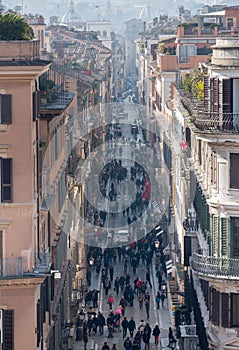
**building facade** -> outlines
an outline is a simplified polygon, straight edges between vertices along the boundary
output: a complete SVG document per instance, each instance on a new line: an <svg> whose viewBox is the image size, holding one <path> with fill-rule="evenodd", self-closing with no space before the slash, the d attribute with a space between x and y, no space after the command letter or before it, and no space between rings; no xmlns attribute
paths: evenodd
<svg viewBox="0 0 239 350"><path fill-rule="evenodd" d="M42 252L40 233L39 214L40 209L39 200L39 191L37 177L37 156L38 152L36 94L39 88L38 79L45 71L49 69L50 63L39 59L39 41L29 41L27 42L2 42L0 55L1 59L0 77L1 95L1 122L0 126L1 138L1 184L0 225L1 268L0 279L0 287L1 293L0 306L3 322L2 336L1 340L3 348L19 349L26 348L37 349L39 345L38 338L38 324L36 311L39 300L42 300L42 286L48 278L38 273L41 263L45 273L49 270L47 245ZM42 261L41 253L44 253L45 262Z"/></svg>

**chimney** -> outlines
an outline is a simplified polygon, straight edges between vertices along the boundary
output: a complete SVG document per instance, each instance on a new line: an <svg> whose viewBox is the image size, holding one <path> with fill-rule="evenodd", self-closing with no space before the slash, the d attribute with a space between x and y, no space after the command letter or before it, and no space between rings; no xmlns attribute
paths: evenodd
<svg viewBox="0 0 239 350"><path fill-rule="evenodd" d="M177 30L178 37L183 37L184 35L184 27L183 26L179 26L178 25Z"/></svg>

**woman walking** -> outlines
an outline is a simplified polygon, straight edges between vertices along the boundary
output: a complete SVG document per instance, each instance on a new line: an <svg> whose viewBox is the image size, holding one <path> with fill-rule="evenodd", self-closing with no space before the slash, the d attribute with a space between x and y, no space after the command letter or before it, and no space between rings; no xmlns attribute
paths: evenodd
<svg viewBox="0 0 239 350"><path fill-rule="evenodd" d="M158 326L159 325L155 325L154 330L153 328L153 333L152 333L155 338L155 344L158 345L159 343L158 338L159 340L160 330Z"/></svg>
<svg viewBox="0 0 239 350"><path fill-rule="evenodd" d="M109 305L110 310L112 310L112 306L114 302L114 299L112 295L110 295L108 299L108 302L107 302Z"/></svg>

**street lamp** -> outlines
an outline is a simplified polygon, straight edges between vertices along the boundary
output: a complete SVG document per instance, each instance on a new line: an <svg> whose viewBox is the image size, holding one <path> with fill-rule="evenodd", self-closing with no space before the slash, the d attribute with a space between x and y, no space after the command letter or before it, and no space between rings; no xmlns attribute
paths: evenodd
<svg viewBox="0 0 239 350"><path fill-rule="evenodd" d="M157 240L155 240L154 245L155 245L155 249L158 250L160 245L160 242Z"/></svg>
<svg viewBox="0 0 239 350"><path fill-rule="evenodd" d="M78 315L77 320L77 325L76 336L76 340L82 340L83 338L83 325L85 318L85 313L83 309L81 307L81 310Z"/></svg>
<svg viewBox="0 0 239 350"><path fill-rule="evenodd" d="M93 266L94 262L94 258L91 256L89 259L89 265L92 266Z"/></svg>
<svg viewBox="0 0 239 350"><path fill-rule="evenodd" d="M167 296L167 286L165 281L164 280L161 284L161 288L163 293L165 293L166 298Z"/></svg>
<svg viewBox="0 0 239 350"><path fill-rule="evenodd" d="M169 341L169 346L171 349L175 349L176 347L176 342L177 342L175 338L171 338Z"/></svg>

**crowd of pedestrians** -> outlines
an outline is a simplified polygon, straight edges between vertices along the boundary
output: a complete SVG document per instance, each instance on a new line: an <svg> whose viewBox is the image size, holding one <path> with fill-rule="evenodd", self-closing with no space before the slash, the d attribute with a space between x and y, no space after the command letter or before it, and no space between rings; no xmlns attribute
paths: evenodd
<svg viewBox="0 0 239 350"><path fill-rule="evenodd" d="M105 209L99 210L92 205L91 203L86 201L86 219L92 224L97 227L97 236L93 239L98 239L100 242L107 238L104 228L106 226L107 216L121 216L129 226L142 216L150 201L151 195L151 185L148 173L140 164L143 156L147 158L142 162L148 164L147 151L144 155L136 148L135 135L131 135L132 139L122 136L120 124L115 124L109 124L106 128L106 133L105 138L107 151L112 153L111 155L113 159L106 164L102 170L99 177L99 181L96 185L100 190L101 195L110 201L110 212ZM125 207L120 203L118 203L118 199L133 192L129 190L126 179L131 181L134 185L136 190L129 206ZM127 151L123 151L125 143L129 143L132 147L131 160L126 153L127 165L123 166L121 157ZM141 148L143 143L147 149L146 145L140 139L138 142Z"/></svg>
<svg viewBox="0 0 239 350"><path fill-rule="evenodd" d="M159 342L160 329L158 325L150 324L150 307L152 303L152 284L150 270L153 258L157 253L151 237L147 237L127 247L109 248L102 251L101 248L92 248L88 254L88 259L93 256L96 274L101 268L101 282L103 298L107 300L108 310L108 314L106 317L99 309L99 291L95 289L89 290L85 293L85 305L88 309L87 318L84 322L83 329L83 339L87 345L89 336L95 335L106 336L114 339L115 333L122 334L122 342L126 350L132 350L143 349L148 350L150 342L153 339L156 346ZM158 309L164 306L164 301L166 297L165 292L161 290L161 285L163 281L162 263L161 255L157 273L159 289L154 299ZM133 316L129 317L126 316L126 309L130 309L131 307L138 308L141 312L145 312L145 316L138 325ZM122 274L115 275L115 264L121 263L122 269ZM107 349L108 345L106 341L101 350ZM141 276L136 274L139 266L141 266L140 272ZM111 348L117 350L116 344ZM133 273L129 273L130 266Z"/></svg>
<svg viewBox="0 0 239 350"><path fill-rule="evenodd" d="M81 312L87 315L83 323L83 339L86 350L89 337L93 336L108 337L100 350L120 350L115 342L110 349L108 338L120 337L125 350L148 350L152 340L158 346L160 333L159 327L150 316L151 307L154 301L158 309L163 308L166 295L162 289L164 260L163 251L157 253L154 242L155 234L154 229L150 234L126 247L108 248L104 249L90 247L87 256L88 263L93 258L96 275L101 278L101 291L103 295L103 299L107 301L107 317L100 307L99 300L100 290L90 289L93 269L87 269L86 279L89 288L84 295L85 306L81 305ZM137 237L143 237L145 232L140 234L140 219L149 204L151 197L151 185L147 171L137 161L137 157L145 158L145 165L149 162L147 152L138 153L136 145L138 131L132 138L131 165L126 167L122 165L123 144L129 142L122 134L120 126L116 124L109 124L106 129L105 140L110 146L105 149L115 158L106 164L99 177L99 183L101 195L109 200L111 208L115 209L110 211L96 209L91 204L86 202L87 219L97 228L94 243L96 242L96 238L100 241L108 239L105 227L110 216L114 219L116 215L131 227L134 222L139 223L139 227L135 226L133 230L137 230ZM127 208L119 207L117 199L128 191L125 185L127 179L134 183L136 189L135 196ZM153 301L154 293L152 293L151 268L153 257L157 268L158 291ZM139 311L141 319L138 323L133 315L135 309ZM115 270L119 271L119 268L115 269L116 264L122 267L122 271L116 274ZM132 312L132 316L126 316ZM118 143L122 144L119 148Z"/></svg>

